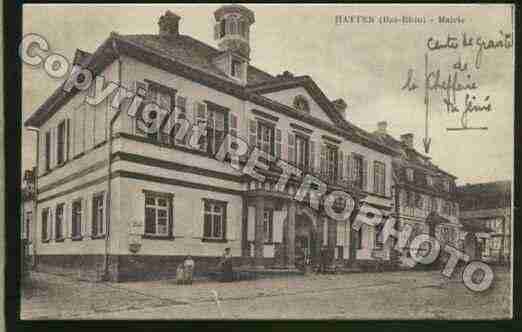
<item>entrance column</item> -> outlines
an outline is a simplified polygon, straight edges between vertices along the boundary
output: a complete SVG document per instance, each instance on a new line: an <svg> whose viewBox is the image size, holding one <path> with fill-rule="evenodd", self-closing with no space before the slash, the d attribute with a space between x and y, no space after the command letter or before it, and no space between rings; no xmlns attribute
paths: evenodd
<svg viewBox="0 0 522 332"><path fill-rule="evenodd" d="M285 239L287 240L286 247L286 260L287 268L291 269L295 268L295 223L296 207L296 203L293 199L288 204L287 224L285 228L286 233Z"/></svg>
<svg viewBox="0 0 522 332"><path fill-rule="evenodd" d="M255 224L254 231L255 229L254 246L254 266L257 268L263 268L263 262L264 240L264 197L258 197L255 201Z"/></svg>
<svg viewBox="0 0 522 332"><path fill-rule="evenodd" d="M327 217L326 218L328 224L327 235L327 240L328 254L329 260L328 265L333 265L335 258L335 252L337 245L337 221Z"/></svg>

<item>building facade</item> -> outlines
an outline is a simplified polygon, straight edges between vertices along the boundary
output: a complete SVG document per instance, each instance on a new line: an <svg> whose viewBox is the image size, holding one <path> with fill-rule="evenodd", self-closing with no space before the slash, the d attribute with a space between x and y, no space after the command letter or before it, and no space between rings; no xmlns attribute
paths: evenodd
<svg viewBox="0 0 522 332"><path fill-rule="evenodd" d="M511 181L499 181L495 182L472 184L468 184L457 188L461 208L461 212L460 216L462 223L471 229L480 229L475 233L478 239L479 245L477 258L492 262L505 263L509 263L511 259Z"/></svg>
<svg viewBox="0 0 522 332"><path fill-rule="evenodd" d="M361 218L369 218L364 209L378 209L382 215L395 210L392 189L392 159L397 152L346 120L346 103L341 99L329 100L309 76L271 75L251 65L249 28L254 22L254 13L241 5L221 6L214 14L217 49L180 32L180 17L168 11L159 20L159 33L155 35L121 35L113 32L93 54L78 49L73 63L123 87L107 92L108 97L93 105L85 101L104 94L93 87L76 87L67 92L62 85L24 123L38 132L36 227L32 227L35 253L39 268L76 274L81 278L123 280L171 276L186 255L194 257L198 274L215 268L224 249L230 248L237 267L293 269L308 263L317 264L322 249L328 252L331 264L345 265L355 260L373 260L377 256L387 258L389 251L379 240L375 227L364 225L358 233L349 231L356 214L337 222L326 213L323 197L335 190L346 192L353 198L352 206ZM273 162L259 162L251 168L265 179L254 178L240 170L248 164L246 154L237 160L228 153L223 160L218 157L222 145L239 150L240 142L247 143L250 152L255 147L274 158ZM149 132L145 119L146 107L139 108L135 116L128 115L134 100L127 93L171 111L160 126L171 126L170 131ZM308 194L302 201L294 199L307 175L313 175L312 187L327 188L316 207ZM301 175L292 175L283 189L277 186L282 171L276 160L282 160L302 171ZM195 127L184 137L178 137L182 118L207 130L194 145Z"/></svg>
<svg viewBox="0 0 522 332"><path fill-rule="evenodd" d="M410 248L409 243L416 235L423 233L435 236L441 244L447 244L457 247L462 246L459 242L460 230L462 226L459 220L459 206L456 194L455 176L443 170L431 162L430 158L417 151L414 147L414 136L410 133L402 135L398 141L387 133L387 122L379 122L375 134L382 142L400 152L393 160L393 189L395 204L394 214L397 221L397 227L400 231L407 225L412 227L410 239L401 255L409 256L422 248Z"/></svg>

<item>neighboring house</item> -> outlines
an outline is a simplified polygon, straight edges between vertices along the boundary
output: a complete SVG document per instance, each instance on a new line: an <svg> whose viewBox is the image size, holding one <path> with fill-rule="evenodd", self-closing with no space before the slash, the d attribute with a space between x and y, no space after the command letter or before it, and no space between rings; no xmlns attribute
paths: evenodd
<svg viewBox="0 0 522 332"><path fill-rule="evenodd" d="M500 181L495 182L472 184L457 187L458 196L461 208L460 218L462 222L470 232L474 232L479 241L479 254L477 258L489 261L495 261L501 263L506 263L510 262L511 256L511 181Z"/></svg>
<svg viewBox="0 0 522 332"><path fill-rule="evenodd" d="M371 135L346 121L346 103L341 99L330 101L309 76L294 76L290 73L273 76L251 65L249 28L254 22L254 13L242 5L221 6L214 14L217 49L180 32L180 17L168 11L159 20L160 32L156 35L121 35L113 33L91 54L77 49L74 62L139 94L146 91L146 98L176 112L176 117L189 119L193 123L206 123L207 135L202 138L199 150L190 149L187 138L177 141L173 135L145 133L141 116L133 118L125 111L131 101L125 100L118 113L106 100L94 107L83 100L92 90L65 92L60 86L27 120L24 125L38 129L38 202L36 234L39 268L68 271L90 279L122 280L160 277L173 274L185 255L190 254L196 261L196 274L215 268L224 249L230 247L237 266L294 268L308 258L317 263L321 246L327 248L331 258L342 264L358 258L372 258L372 252L390 250L380 245L375 227L364 226L360 232L351 234L348 220L338 222L326 216L322 203L319 210L312 209L307 202L298 202L293 199L303 177L292 177L282 193L275 188L281 171L272 164L269 169L255 168L267 178L262 184L230 165L213 158L224 138L229 133L316 176L328 184L328 191L341 190L350 193L355 199L355 207L370 206L392 212L392 159L396 152L378 141Z"/></svg>
<svg viewBox="0 0 522 332"><path fill-rule="evenodd" d="M393 160L393 190L396 201L395 208L395 214L398 221L398 229L402 229L406 225L410 225L413 229L410 240L416 235L422 233L433 235L443 244L449 244L455 247L459 247L459 230L462 226L459 222L459 205L456 198L455 185L456 177L443 170L431 162L430 158L414 149L414 136L410 133L402 135L400 141L387 134L387 122L379 122L377 130L373 133L384 143L401 153ZM411 253L408 246L403 254L409 257ZM416 247L413 251L420 249Z"/></svg>

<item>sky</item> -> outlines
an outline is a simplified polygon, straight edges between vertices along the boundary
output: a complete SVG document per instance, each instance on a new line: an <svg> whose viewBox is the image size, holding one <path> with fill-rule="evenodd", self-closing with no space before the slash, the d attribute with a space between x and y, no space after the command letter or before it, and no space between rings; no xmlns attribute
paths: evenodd
<svg viewBox="0 0 522 332"><path fill-rule="evenodd" d="M513 48L480 48L476 40L499 40L505 33L513 33L511 7L504 5L419 5L415 6L397 5L249 5L257 19L250 29L251 64L274 75L288 70L296 75L309 75L330 99L343 98L347 103L347 120L368 131L375 131L378 121L387 121L389 134L397 138L402 134L413 133L415 147L424 153L422 140L425 136L426 123L425 88L425 55L428 57L428 73L440 70L441 81L456 72L462 84L475 83L477 89L457 91L455 104L460 112L448 113L440 90L430 90L428 134L432 141L428 156L441 168L455 175L459 184L513 179L514 64ZM180 31L216 47L213 37L213 12L221 5L163 5L134 5L24 5L23 20L24 34L35 33L42 35L49 43L52 52L59 53L72 61L76 48L92 52L114 31L120 34L154 34L158 32L157 20L168 9L181 16ZM22 78L23 120L46 100L63 80L52 79L42 68L23 65ZM491 104L490 111L468 113L468 127L487 127L487 130L470 130L448 131L448 127L461 127L460 119L466 106L466 93L476 97L474 104ZM22 168L26 169L35 165L36 133L23 129ZM378 23L379 17L404 16L426 17L426 24ZM335 24L338 15L346 16L357 15L374 17L374 23L355 23ZM429 50L437 39L443 47L449 37L456 37L457 47ZM443 24L438 23L439 16L460 17L464 23ZM409 69L418 87L411 91L402 88L407 81ZM476 41L466 48L462 44L463 34ZM477 54L481 54L480 68L474 67ZM460 60L463 65L458 70L453 66Z"/></svg>

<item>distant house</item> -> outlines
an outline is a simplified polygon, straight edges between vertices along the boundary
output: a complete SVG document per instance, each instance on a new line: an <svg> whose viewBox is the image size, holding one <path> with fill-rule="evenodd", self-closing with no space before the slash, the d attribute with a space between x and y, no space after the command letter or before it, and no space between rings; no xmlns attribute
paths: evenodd
<svg viewBox="0 0 522 332"><path fill-rule="evenodd" d="M375 227L366 225L356 234L350 231L349 220L336 221L326 215L323 202L319 209L312 209L308 201L298 202L293 198L305 174L312 174L329 186L328 191L341 190L354 197L356 209L363 205L376 207L383 211L392 211L392 158L397 153L368 133L347 121L346 104L342 99L329 100L309 76L295 76L288 72L273 76L252 65L250 54L250 27L254 22L254 13L242 5L221 6L213 15L217 48L180 33L180 17L169 11L159 19L159 34L121 35L113 32L92 54L78 50L74 62L104 76L107 81L119 82L129 90L174 112L174 119L188 119L192 123L205 125L208 133L199 140L199 149L189 148L188 139L176 140L176 128L169 134L144 132L142 119L116 110L107 100L93 107L83 101L92 90L66 92L60 86L28 119L24 124L38 129L38 164L37 225L33 229L39 268L68 271L87 278L121 280L161 277L175 273L177 266L188 253L196 259L196 274L214 268L225 248L230 248L237 266L244 265L262 269L275 267L293 269L308 259L316 263L322 248L327 248L330 259L340 265L359 259L372 259L373 252L381 252L384 258L389 250L380 244ZM280 174L273 163L269 169L256 169L267 178L261 182L214 158L227 133L302 170L304 175L291 178L282 192L275 187Z"/></svg>
<svg viewBox="0 0 522 332"><path fill-rule="evenodd" d="M374 134L381 141L400 153L393 160L393 191L395 202L395 216L398 222L398 228L401 229L408 224L413 230L410 239L419 234L424 233L433 235L442 243L457 247L461 225L459 221L459 206L456 196L456 187L455 183L456 177L431 162L430 158L417 151L414 147L414 136L410 133L402 135L399 141L387 133L387 123L383 121L378 123L378 127ZM411 253L408 245L402 254L409 257ZM420 248L413 248L413 253Z"/></svg>
<svg viewBox="0 0 522 332"><path fill-rule="evenodd" d="M479 258L484 260L493 261L501 263L509 263L511 256L511 181L500 181L485 183L469 184L457 187L458 198L460 202L461 210L460 218L465 227L464 230L475 233L479 240Z"/></svg>

